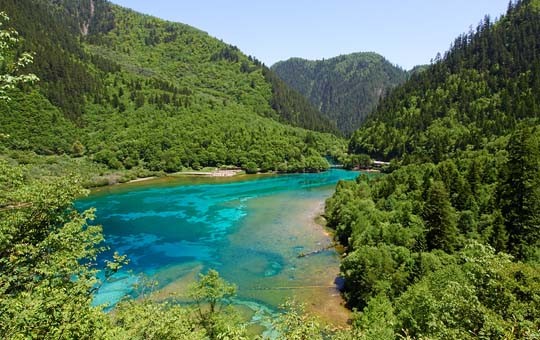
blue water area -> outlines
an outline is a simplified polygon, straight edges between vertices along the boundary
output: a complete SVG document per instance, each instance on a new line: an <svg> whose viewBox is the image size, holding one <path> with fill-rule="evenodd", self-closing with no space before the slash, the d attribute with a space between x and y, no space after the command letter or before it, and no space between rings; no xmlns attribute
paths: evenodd
<svg viewBox="0 0 540 340"><path fill-rule="evenodd" d="M320 263L296 263L296 254L320 246L323 241L309 238L312 232L301 229L303 222L297 219L307 207L328 198L339 180L353 180L359 173L335 169L324 173L269 176L253 179L206 180L185 180L122 186L95 193L77 202L77 208L81 210L95 207L97 216L95 223L103 226L106 242L110 250L100 257L101 264L116 251L129 257L130 263L105 283L96 294L94 303L113 305L125 295L136 296L138 292L132 287L140 280L139 273L159 281L159 288L180 289L199 272L215 267L228 280L239 285L239 296L248 301L262 301L271 306L273 299L263 296L269 294L263 290L260 297L254 287L262 287L276 285L289 285L298 277L298 285L310 281L308 273L301 273L298 268L302 266L307 271L316 271L318 266L329 266L324 258L334 256L332 262L336 266L335 254L320 254Z"/></svg>

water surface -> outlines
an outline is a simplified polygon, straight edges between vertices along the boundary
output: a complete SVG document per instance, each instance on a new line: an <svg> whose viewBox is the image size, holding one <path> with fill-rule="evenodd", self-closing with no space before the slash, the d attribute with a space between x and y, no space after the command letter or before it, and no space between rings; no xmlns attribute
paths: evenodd
<svg viewBox="0 0 540 340"><path fill-rule="evenodd" d="M320 315L334 314L339 318L346 318L346 314L339 305L340 299L334 282L338 274L339 258L334 249L298 259L299 254L323 248L331 242L322 228L313 221L322 212L324 201L333 193L336 183L342 179L349 180L357 177L359 173L340 170L332 170L324 173L252 177L245 179L190 179L161 181L109 188L99 191L76 204L81 209L97 207L97 223L103 225L106 241L112 250L128 255L130 263L109 282L105 283L95 296L95 304L113 304L126 295L137 296L133 286L141 274L158 281L159 294L164 297L172 293L182 293L198 274L212 268L218 270L223 277L238 286L238 303L252 311L249 317L258 318L254 311L261 310L271 313L288 298L293 297L305 303Z"/></svg>

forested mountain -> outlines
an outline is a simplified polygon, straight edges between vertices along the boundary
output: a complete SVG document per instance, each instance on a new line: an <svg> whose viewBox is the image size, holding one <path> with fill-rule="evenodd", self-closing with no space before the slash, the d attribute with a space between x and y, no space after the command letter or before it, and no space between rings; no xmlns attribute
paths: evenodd
<svg viewBox="0 0 540 340"><path fill-rule="evenodd" d="M346 134L352 133L375 108L379 100L393 88L407 80L407 72L392 64L383 57L375 53L354 53L325 60L313 61L296 58L276 63L272 68L287 84L308 98L312 104L316 107L328 118L337 123L338 128Z"/></svg>
<svg viewBox="0 0 540 340"><path fill-rule="evenodd" d="M0 145L6 150L32 151L41 154L68 154L85 157L113 169L143 168L155 171L176 171L184 167L216 166L225 164L246 167L295 171L320 169L326 166L323 158L335 144L339 148L340 140L328 134L312 133L297 127L329 132L337 131L335 126L326 119L298 93L288 87L265 66L255 59L199 30L183 24L168 22L120 7L103 0L76 1L72 0L0 0L0 7L12 20L6 25L17 30L22 40L17 52L29 51L34 53L34 63L25 70L36 74L41 79L32 89L23 87L11 94L12 101L0 104L0 130L10 137L0 139Z"/></svg>
<svg viewBox="0 0 540 340"><path fill-rule="evenodd" d="M337 237L348 249L341 268L345 279L345 292L349 305L363 311L356 325L372 338L395 338L399 336L440 339L505 338L534 338L540 336L540 136L539 122L540 74L540 0L522 0L510 4L506 15L495 23L487 16L476 29L459 37L448 52L423 72L418 73L383 100L376 111L352 137L350 151L393 160L388 170L390 174L374 179L363 176L354 183L340 183L336 193L327 203L327 218Z"/></svg>
<svg viewBox="0 0 540 340"><path fill-rule="evenodd" d="M452 155L455 151L470 148L481 149L490 141L510 133L524 120L537 118L540 111L540 60L538 56L540 49L540 22L535 1L527 1L525 5L510 5L507 15L495 24L490 17L485 17L475 30L462 35L455 40L451 49L442 56L437 57L434 64L426 70L413 76L405 85L399 87L383 100L376 111L354 135L349 150L359 153L369 153L378 157L389 159L409 154L436 161Z"/></svg>

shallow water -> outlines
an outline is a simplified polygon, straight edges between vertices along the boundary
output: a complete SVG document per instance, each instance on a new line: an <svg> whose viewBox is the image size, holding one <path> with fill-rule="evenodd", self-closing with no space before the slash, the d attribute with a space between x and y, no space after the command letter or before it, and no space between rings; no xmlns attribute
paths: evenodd
<svg viewBox="0 0 540 340"><path fill-rule="evenodd" d="M131 263L102 286L95 296L94 304L113 304L126 295L136 296L133 286L137 281L140 273L158 281L159 295L165 297L172 293L182 293L198 274L212 268L218 270L224 278L238 286L237 303L251 311L247 313L255 321L261 316L255 312L273 313L289 297L308 304L309 309L333 322L344 323L347 316L336 288L335 280L338 274L339 258L334 249L298 259L298 254L319 249L329 245L331 241L322 228L313 221L322 211L325 199L330 196L339 180L356 178L359 173L340 170L332 170L321 174L305 174L253 177L245 179L190 179L159 181L109 188L100 191L77 203L78 209L97 208L97 223L103 225L107 244L112 250L128 255Z"/></svg>

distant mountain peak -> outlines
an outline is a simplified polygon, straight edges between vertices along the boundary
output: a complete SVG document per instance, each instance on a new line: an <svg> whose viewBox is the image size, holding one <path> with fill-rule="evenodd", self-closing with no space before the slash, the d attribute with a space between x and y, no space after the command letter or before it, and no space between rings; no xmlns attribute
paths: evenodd
<svg viewBox="0 0 540 340"><path fill-rule="evenodd" d="M336 123L341 131L348 134L355 130L376 106L380 98L386 94L389 90L405 81L409 74L401 68L392 64L381 55L374 52L357 52L320 60L308 60L301 58L292 58L277 63L271 67L287 84L305 96L329 119Z"/></svg>

